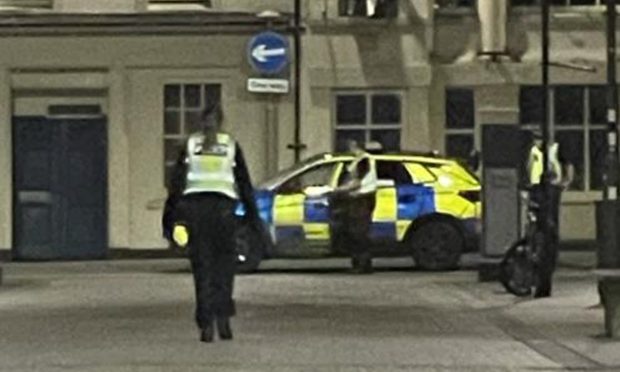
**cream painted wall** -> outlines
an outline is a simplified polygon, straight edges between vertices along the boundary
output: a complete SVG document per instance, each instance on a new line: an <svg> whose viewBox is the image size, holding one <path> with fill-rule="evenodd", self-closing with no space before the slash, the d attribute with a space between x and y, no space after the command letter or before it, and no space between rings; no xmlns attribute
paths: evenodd
<svg viewBox="0 0 620 372"><path fill-rule="evenodd" d="M131 216L130 191L130 159L129 122L128 117L130 106L128 100L131 92L128 82L128 71L121 66L115 66L110 70L109 77L108 103L109 108L108 119L108 223L109 246L113 248L125 248L130 247L131 236L130 221Z"/></svg>
<svg viewBox="0 0 620 372"><path fill-rule="evenodd" d="M12 155L11 122L11 97L8 70L4 67L0 69L0 249L9 249L12 244Z"/></svg>
<svg viewBox="0 0 620 372"><path fill-rule="evenodd" d="M160 223L166 191L164 187L163 148L163 107L163 88L166 83L221 83L225 118L224 129L232 134L242 146L253 180L260 181L265 177L267 152L265 146L267 142L267 130L266 113L268 102L265 96L245 93L245 77L240 75L237 68L215 68L211 69L133 69L129 75L129 98L126 103L129 108L129 143L130 153L129 171L130 239L129 246L133 248L165 248L168 244L160 237Z"/></svg>

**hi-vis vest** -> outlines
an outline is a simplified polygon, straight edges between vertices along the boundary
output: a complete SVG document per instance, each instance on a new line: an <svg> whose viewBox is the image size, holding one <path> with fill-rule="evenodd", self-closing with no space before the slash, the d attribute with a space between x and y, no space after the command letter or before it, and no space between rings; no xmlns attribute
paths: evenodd
<svg viewBox="0 0 620 372"><path fill-rule="evenodd" d="M228 135L223 133L218 133L216 143L207 148L203 148L204 138L204 134L198 133L190 136L187 143L187 170L185 194L205 192L211 192L220 193L234 199L239 199L235 183L234 173L236 145L234 140Z"/></svg>
<svg viewBox="0 0 620 372"><path fill-rule="evenodd" d="M540 185L543 171L543 151L536 146L531 146L528 162L529 176L530 184L534 185L539 183ZM557 143L553 143L550 147L550 151L548 159L549 163L549 169L553 176L551 179L551 184L557 184L561 182L562 178L562 168L558 156L559 146Z"/></svg>
<svg viewBox="0 0 620 372"><path fill-rule="evenodd" d="M361 179L360 183L360 187L352 193L354 196L370 194L376 192L378 182L377 178L376 163L367 153L364 153L359 156L349 165L348 170L349 174L356 178L358 177L357 173L357 169L360 162L367 159L369 163L369 170L365 176Z"/></svg>

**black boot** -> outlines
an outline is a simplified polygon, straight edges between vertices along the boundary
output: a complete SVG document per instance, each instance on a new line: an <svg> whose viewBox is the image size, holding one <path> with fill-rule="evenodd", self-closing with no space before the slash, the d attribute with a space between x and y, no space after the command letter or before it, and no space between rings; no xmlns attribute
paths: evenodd
<svg viewBox="0 0 620 372"><path fill-rule="evenodd" d="M217 324L219 338L222 340L232 340L233 336L230 324L230 318L226 317L221 317L223 318L217 318L216 322Z"/></svg>
<svg viewBox="0 0 620 372"><path fill-rule="evenodd" d="M213 342L214 338L214 328L212 324L201 330L201 334L200 339L201 342L209 343Z"/></svg>

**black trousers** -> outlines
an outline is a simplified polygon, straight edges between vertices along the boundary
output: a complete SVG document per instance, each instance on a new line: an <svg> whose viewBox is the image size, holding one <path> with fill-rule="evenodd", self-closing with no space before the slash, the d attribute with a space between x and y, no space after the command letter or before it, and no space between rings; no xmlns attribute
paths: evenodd
<svg viewBox="0 0 620 372"><path fill-rule="evenodd" d="M552 185L550 188L548 198L545 198L544 192L541 185L537 185L532 188L531 197L542 208L548 205L548 210L550 214L548 217L550 227L550 236L542 250L539 262L539 276L537 279L537 287L536 292L541 295L547 295L551 293L552 287L552 279L557 263L559 243L559 212L562 188Z"/></svg>
<svg viewBox="0 0 620 372"><path fill-rule="evenodd" d="M372 216L376 202L375 193L360 196L342 195L333 195L330 199L330 208L331 214L330 218L331 242L332 248L335 252L351 254L353 267L363 266L371 266L371 246L370 231L372 223Z"/></svg>
<svg viewBox="0 0 620 372"><path fill-rule="evenodd" d="M191 264L195 287L196 305L195 318L199 328L204 329L213 324L214 318L226 318L235 315L235 306L233 298L233 289L235 269L237 259L234 234L237 224L237 219L234 214L235 201L223 195L212 193L200 193L183 196L179 204L179 220L185 222L189 231L188 253Z"/></svg>

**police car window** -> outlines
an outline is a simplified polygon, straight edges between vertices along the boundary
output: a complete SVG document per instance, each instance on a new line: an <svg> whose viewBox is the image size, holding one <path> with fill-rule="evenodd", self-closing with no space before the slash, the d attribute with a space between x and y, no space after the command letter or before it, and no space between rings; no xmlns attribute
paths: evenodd
<svg viewBox="0 0 620 372"><path fill-rule="evenodd" d="M396 185L405 184L409 184L413 183L411 176L407 170L401 162L395 161L377 161L377 176L379 180L393 180Z"/></svg>
<svg viewBox="0 0 620 372"><path fill-rule="evenodd" d="M325 164L321 164L310 169L290 179L280 186L278 190L279 193L300 193L309 186L326 186L330 184L334 171L335 163L327 163Z"/></svg>

